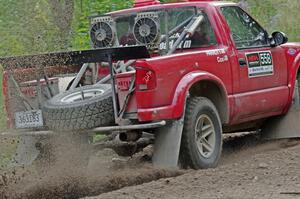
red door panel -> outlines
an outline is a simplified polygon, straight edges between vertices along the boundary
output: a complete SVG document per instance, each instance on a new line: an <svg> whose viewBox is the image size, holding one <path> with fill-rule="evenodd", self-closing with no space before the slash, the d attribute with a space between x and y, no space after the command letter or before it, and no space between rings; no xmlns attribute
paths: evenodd
<svg viewBox="0 0 300 199"><path fill-rule="evenodd" d="M226 22L225 29L229 33L229 37L233 40L229 43L232 50L232 56L230 56L230 60L232 69L233 85L233 105L234 109L231 113L232 119L231 123L234 124L250 121L256 119L264 118L271 115L280 114L283 110L286 104L289 91L287 84L287 61L284 51L280 46L276 47L271 47L269 37L266 31L248 14L240 8L236 6L223 6L220 10Z"/></svg>
<svg viewBox="0 0 300 199"><path fill-rule="evenodd" d="M246 61L246 65L239 65L239 80L240 84L235 93L241 93L254 91L281 86L287 86L287 62L285 56L284 51L280 46L275 48L262 48L256 49L238 50L238 60L242 59ZM256 63L256 55L258 55L258 62L264 62L264 60L260 60L261 56L267 56L261 59L267 59L266 62L270 61L269 65L273 68L263 68L260 63L256 66L251 67L252 63ZM271 54L271 57L268 55Z"/></svg>
<svg viewBox="0 0 300 199"><path fill-rule="evenodd" d="M285 86L280 86L282 87L277 87L258 91L248 92L240 94L235 95L235 100L234 113L235 117L233 118L232 123L240 123L258 119L275 115L281 114L283 106L284 107L288 99L289 89Z"/></svg>
<svg viewBox="0 0 300 199"><path fill-rule="evenodd" d="M265 117L271 113L278 112L278 115L285 105L288 96L287 77L287 62L285 58L284 51L280 46L275 48L263 48L242 50L238 50L238 60L245 60L247 64L239 64L238 68L239 76L239 86L235 88L234 95L235 103L234 120L231 122L240 123L251 118L257 118L257 119Z"/></svg>

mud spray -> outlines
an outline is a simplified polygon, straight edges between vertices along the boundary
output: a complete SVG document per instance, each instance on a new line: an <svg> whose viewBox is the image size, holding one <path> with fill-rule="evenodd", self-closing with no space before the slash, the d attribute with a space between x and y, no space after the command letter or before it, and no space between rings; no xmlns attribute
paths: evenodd
<svg viewBox="0 0 300 199"><path fill-rule="evenodd" d="M123 187L141 184L162 178L177 176L183 174L183 171L158 169L153 168L148 160L151 158L151 147L147 147L144 151L137 154L129 158L121 158L112 149L104 149L100 151L93 151L88 145L82 144L81 139L70 139L71 136L60 136L46 140L47 144L43 148L43 156L41 157L30 166L26 167L14 167L1 172L0 181L0 198L7 199L26 199L79 198L87 196L93 196L119 189Z"/></svg>

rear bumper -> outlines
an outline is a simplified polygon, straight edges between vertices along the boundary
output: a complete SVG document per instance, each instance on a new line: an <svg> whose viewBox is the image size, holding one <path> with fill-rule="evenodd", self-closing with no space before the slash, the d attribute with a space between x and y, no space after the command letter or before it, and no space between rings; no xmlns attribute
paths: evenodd
<svg viewBox="0 0 300 199"><path fill-rule="evenodd" d="M139 130L150 129L162 127L166 125L166 121L162 120L163 121L148 123L144 124L130 125L118 126L104 127L100 127L90 130L89 132L97 133L114 132L118 132L134 130Z"/></svg>
<svg viewBox="0 0 300 199"><path fill-rule="evenodd" d="M100 127L82 132L83 133L95 133L104 134L112 132L124 132L132 130L139 130L152 129L162 127L166 125L166 120L161 120L163 121L149 123L133 125L115 126L104 127ZM4 137L19 136L49 136L54 135L57 133L53 131L34 131L29 129L27 130L23 129L21 130L14 130L10 132L6 132L0 133L0 136Z"/></svg>

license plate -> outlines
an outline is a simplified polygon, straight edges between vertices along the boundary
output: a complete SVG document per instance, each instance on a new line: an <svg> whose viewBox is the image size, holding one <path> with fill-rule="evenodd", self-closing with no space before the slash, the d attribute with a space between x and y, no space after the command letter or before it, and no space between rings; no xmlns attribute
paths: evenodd
<svg viewBox="0 0 300 199"><path fill-rule="evenodd" d="M134 78L133 78L135 74L135 71L129 71L131 72L120 73L116 75L116 83L118 90L123 91L128 91L130 87L131 83Z"/></svg>
<svg viewBox="0 0 300 199"><path fill-rule="evenodd" d="M27 128L42 127L44 123L43 122L42 111L40 110L32 110L34 111L20 112L15 113L15 124L16 128Z"/></svg>
<svg viewBox="0 0 300 199"><path fill-rule="evenodd" d="M122 91L126 91L129 90L130 84L132 78L130 77L124 77L117 79L117 83L118 89Z"/></svg>

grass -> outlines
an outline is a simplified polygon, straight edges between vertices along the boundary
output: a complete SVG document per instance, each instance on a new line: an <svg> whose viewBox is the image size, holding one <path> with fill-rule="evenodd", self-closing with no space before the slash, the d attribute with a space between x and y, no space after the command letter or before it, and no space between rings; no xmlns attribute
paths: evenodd
<svg viewBox="0 0 300 199"><path fill-rule="evenodd" d="M96 134L98 135L94 135L93 138L92 142L95 143L100 141L104 139L106 136L101 134Z"/></svg>
<svg viewBox="0 0 300 199"><path fill-rule="evenodd" d="M17 139L11 138L4 138L0 139L0 170L3 169L5 169L10 162L13 154L15 153L17 144Z"/></svg>
<svg viewBox="0 0 300 199"><path fill-rule="evenodd" d="M242 2L241 4L264 28L266 28L269 33L276 31L281 31L286 33L289 38L289 41L294 42L300 42L300 27L299 23L300 19L299 11L300 7L300 0L263 0L265 1L259 0L232 0L238 2Z"/></svg>

